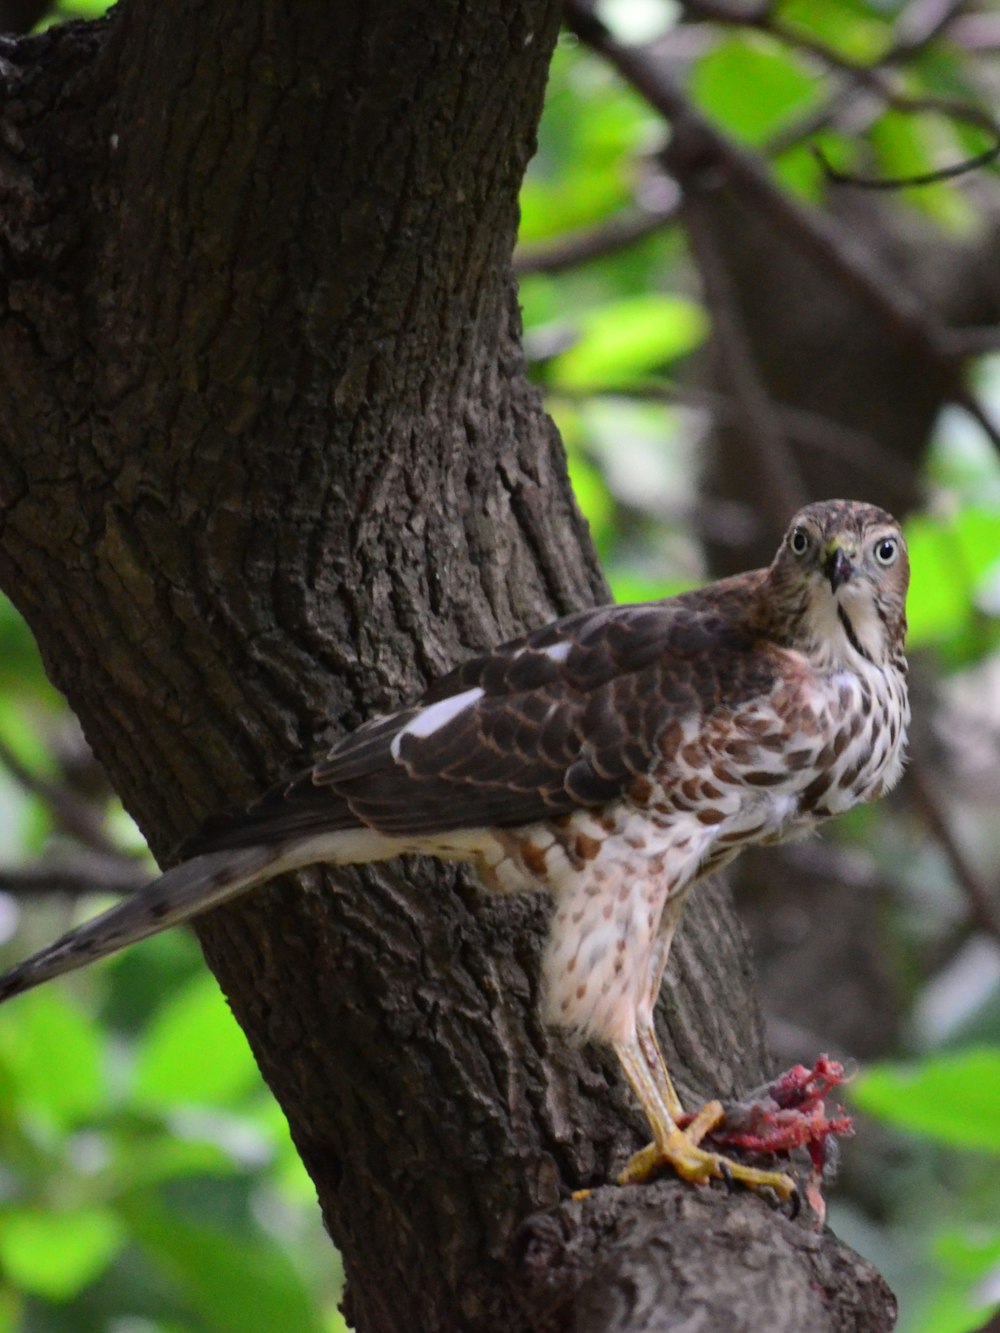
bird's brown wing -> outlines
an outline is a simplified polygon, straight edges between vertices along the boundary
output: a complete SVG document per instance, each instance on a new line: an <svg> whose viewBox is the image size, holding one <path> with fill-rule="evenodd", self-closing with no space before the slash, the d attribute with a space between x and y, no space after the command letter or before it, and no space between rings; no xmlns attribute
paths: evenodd
<svg viewBox="0 0 1000 1333"><path fill-rule="evenodd" d="M614 800L662 760L672 724L771 688L774 659L756 651L737 608L745 609L746 597L730 599L724 594L691 594L657 603L606 607L571 616L470 660L434 684L417 704L362 725L307 771L263 796L236 824L209 829L186 850L187 854L366 825L390 836L418 838L461 828L519 825Z"/></svg>

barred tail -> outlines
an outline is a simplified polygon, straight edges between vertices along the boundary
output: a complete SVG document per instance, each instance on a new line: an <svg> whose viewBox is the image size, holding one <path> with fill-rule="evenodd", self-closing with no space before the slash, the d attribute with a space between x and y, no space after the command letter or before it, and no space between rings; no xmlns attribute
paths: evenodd
<svg viewBox="0 0 1000 1333"><path fill-rule="evenodd" d="M163 930L187 920L302 862L291 853L287 844L266 845L207 853L180 864L104 913L58 939L0 977L0 1003L64 973L78 969Z"/></svg>

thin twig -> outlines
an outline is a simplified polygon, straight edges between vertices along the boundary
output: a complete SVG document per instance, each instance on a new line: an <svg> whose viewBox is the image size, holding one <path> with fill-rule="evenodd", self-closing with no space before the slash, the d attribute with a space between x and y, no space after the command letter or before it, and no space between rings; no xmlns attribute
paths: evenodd
<svg viewBox="0 0 1000 1333"><path fill-rule="evenodd" d="M73 856L72 860L43 859L27 866L0 868L0 891L18 897L62 895L76 897L111 893L124 895L136 891L150 881L150 872L141 859L120 854L105 855L94 853Z"/></svg>
<svg viewBox="0 0 1000 1333"><path fill-rule="evenodd" d="M87 846L109 855L115 852L114 846L101 826L99 816L90 803L80 797L64 784L51 781L34 773L24 765L6 743L0 740L0 763L23 788L43 801L59 825Z"/></svg>
<svg viewBox="0 0 1000 1333"><path fill-rule="evenodd" d="M784 435L810 450L836 459L886 485L898 486L900 477L900 463L880 441L864 432L856 430L812 411L772 400L771 407ZM735 398L719 391L700 386L648 383L626 387L604 388L598 385L581 391L561 386L551 391L554 396L571 400L610 399L665 403L704 411L726 426L740 424L742 408Z"/></svg>
<svg viewBox="0 0 1000 1333"><path fill-rule="evenodd" d="M673 181L665 180L664 184L672 189L674 197L660 209L635 208L622 212L596 226L560 235L550 240L517 246L513 260L514 272L519 275L534 273L555 273L601 258L625 248L653 234L676 219L679 211L679 191Z"/></svg>
<svg viewBox="0 0 1000 1333"><path fill-rule="evenodd" d="M991 147L976 155L937 169L905 176L864 176L840 170L831 164L820 147L814 144L811 149L827 181L833 184L872 190L882 190L897 191L908 188L921 187L939 183L965 175L995 162L1000 155L1000 133Z"/></svg>

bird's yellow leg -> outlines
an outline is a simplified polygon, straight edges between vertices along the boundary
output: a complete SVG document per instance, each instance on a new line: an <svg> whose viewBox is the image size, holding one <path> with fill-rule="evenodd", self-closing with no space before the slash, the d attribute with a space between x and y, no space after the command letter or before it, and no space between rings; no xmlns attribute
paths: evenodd
<svg viewBox="0 0 1000 1333"><path fill-rule="evenodd" d="M654 1074L647 1063L645 1050L638 1040L631 1043L615 1043L614 1048L623 1069L646 1115L654 1136L654 1142L633 1156L618 1178L620 1184L644 1183L656 1169L668 1164L683 1180L698 1184L713 1178L740 1183L750 1188L771 1188L784 1200L794 1199L798 1193L792 1177L784 1173L753 1168L701 1148L700 1140L722 1120L724 1112L720 1102L709 1102L696 1116L686 1131L679 1127L663 1093L663 1085L673 1090L664 1064L661 1077ZM672 1100L679 1106L675 1092Z"/></svg>
<svg viewBox="0 0 1000 1333"><path fill-rule="evenodd" d="M685 1116L684 1107L673 1086L662 1050L652 1024L639 1022L637 1026L637 1041L648 1069L663 1101L673 1120L678 1121ZM691 1118L684 1131L688 1138L696 1145L709 1133L720 1124L724 1116L723 1108L716 1099L707 1103ZM656 1152L655 1145L649 1145L648 1151Z"/></svg>
<svg viewBox="0 0 1000 1333"><path fill-rule="evenodd" d="M679 1120L684 1114L684 1108L673 1086L664 1057L653 1026L649 1023L641 1023L637 1024L637 1041L646 1066L652 1076L661 1099L674 1120Z"/></svg>

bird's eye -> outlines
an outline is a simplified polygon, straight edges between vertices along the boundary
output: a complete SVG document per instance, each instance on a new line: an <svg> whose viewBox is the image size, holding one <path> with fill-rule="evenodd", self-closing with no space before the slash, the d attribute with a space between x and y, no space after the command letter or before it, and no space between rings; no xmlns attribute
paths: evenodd
<svg viewBox="0 0 1000 1333"><path fill-rule="evenodd" d="M874 550L876 561L883 566L889 566L897 559L899 552L899 543L895 538L886 537L879 540L876 544Z"/></svg>
<svg viewBox="0 0 1000 1333"><path fill-rule="evenodd" d="M807 532L802 527L796 527L793 531L791 535L789 544L792 551L795 555L800 556L804 555L809 547L809 538Z"/></svg>

